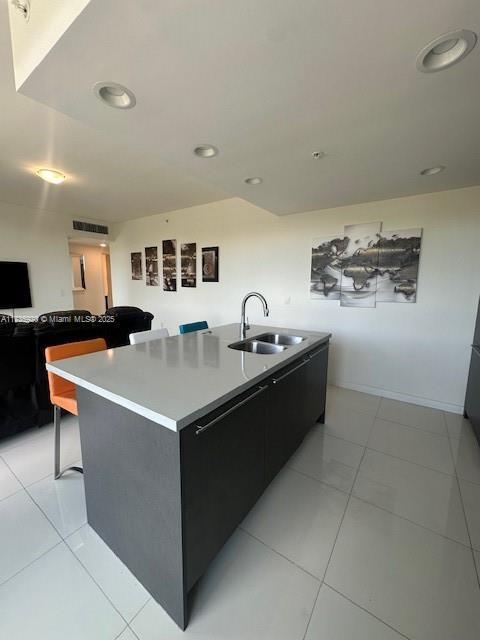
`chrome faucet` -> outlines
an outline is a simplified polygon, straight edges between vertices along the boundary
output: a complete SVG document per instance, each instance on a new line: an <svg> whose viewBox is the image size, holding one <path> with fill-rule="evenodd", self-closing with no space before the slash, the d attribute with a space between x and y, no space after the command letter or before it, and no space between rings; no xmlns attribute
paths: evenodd
<svg viewBox="0 0 480 640"><path fill-rule="evenodd" d="M262 303L263 307L264 316L269 316L269 311L267 302L263 295L257 292L251 292L246 294L242 302L241 309L240 334L240 339L246 339L246 331L251 328L248 322L245 318L245 311L246 303L250 297L255 297L259 298Z"/></svg>

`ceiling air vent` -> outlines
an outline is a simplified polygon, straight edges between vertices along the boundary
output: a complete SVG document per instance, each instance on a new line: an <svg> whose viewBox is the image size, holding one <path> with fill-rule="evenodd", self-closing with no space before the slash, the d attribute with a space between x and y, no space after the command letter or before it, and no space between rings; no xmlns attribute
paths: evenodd
<svg viewBox="0 0 480 640"><path fill-rule="evenodd" d="M30 16L30 0L12 0L12 5L21 13L27 22L29 20Z"/></svg>
<svg viewBox="0 0 480 640"><path fill-rule="evenodd" d="M78 231L82 231L90 233L96 233L104 235L108 235L109 231L108 226L76 220L73 220L73 229Z"/></svg>

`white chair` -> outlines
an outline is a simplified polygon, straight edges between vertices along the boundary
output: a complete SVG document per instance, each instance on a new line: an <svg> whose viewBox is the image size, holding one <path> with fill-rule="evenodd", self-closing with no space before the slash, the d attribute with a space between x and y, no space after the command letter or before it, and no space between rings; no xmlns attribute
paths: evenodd
<svg viewBox="0 0 480 640"><path fill-rule="evenodd" d="M169 331L165 328L156 329L143 331L129 334L130 345L133 345L146 342L157 339L163 338L169 336Z"/></svg>

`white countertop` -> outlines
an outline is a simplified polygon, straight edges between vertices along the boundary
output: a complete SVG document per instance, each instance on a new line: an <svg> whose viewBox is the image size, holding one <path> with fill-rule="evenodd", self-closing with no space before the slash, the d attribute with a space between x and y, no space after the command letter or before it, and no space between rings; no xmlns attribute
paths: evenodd
<svg viewBox="0 0 480 640"><path fill-rule="evenodd" d="M228 345L239 340L239 324L231 324L187 334L174 336L136 345L130 345L82 356L56 361L47 365L48 370L61 376L82 387L172 430L177 431L213 410L281 368L304 352L329 339L330 334L318 332L254 325L247 332L247 339L267 332L295 335L307 338L299 344L290 346L281 353L264 355L245 352L228 348Z"/></svg>

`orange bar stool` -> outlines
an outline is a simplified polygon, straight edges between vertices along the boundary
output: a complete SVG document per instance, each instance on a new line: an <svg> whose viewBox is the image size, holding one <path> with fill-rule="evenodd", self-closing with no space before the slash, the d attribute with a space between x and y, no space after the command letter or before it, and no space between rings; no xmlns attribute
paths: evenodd
<svg viewBox="0 0 480 640"><path fill-rule="evenodd" d="M50 399L54 407L54 476L57 480L66 470L71 469L83 473L83 468L73 466L60 471L60 432L61 408L78 417L78 409L75 384L49 371L48 376ZM54 361L106 350L107 346L103 338L95 339L52 346L45 349L45 358L47 363L55 362Z"/></svg>

